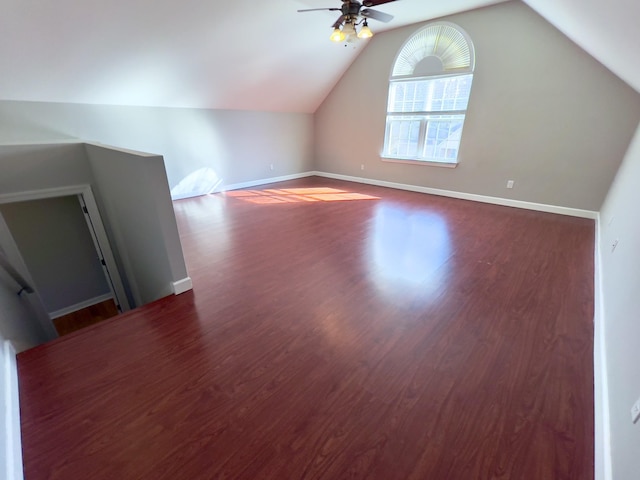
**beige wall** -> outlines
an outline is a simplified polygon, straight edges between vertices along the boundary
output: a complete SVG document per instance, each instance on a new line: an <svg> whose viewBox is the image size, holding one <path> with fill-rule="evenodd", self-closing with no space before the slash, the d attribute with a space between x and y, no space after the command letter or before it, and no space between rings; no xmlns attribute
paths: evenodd
<svg viewBox="0 0 640 480"><path fill-rule="evenodd" d="M92 180L91 170L86 160L83 146L78 144L58 144L56 145L20 145L6 146L0 145L0 194L49 189L72 185L89 184ZM0 333L19 346L20 350L32 347L51 338L53 326L49 324L49 329L45 331L37 313L29 303L26 295L16 296L16 284L2 271L0 275ZM18 269L18 264L12 266Z"/></svg>
<svg viewBox="0 0 640 480"><path fill-rule="evenodd" d="M47 312L52 313L111 293L77 196L64 196L55 198L0 204L0 210L33 280Z"/></svg>
<svg viewBox="0 0 640 480"><path fill-rule="evenodd" d="M100 143L117 147L157 154L164 156L170 189L191 173L204 168L211 168L222 181L222 186L299 173L312 170L313 115L309 114L145 107L67 104L32 102L0 101L0 143L27 143L71 139Z"/></svg>
<svg viewBox="0 0 640 480"><path fill-rule="evenodd" d="M640 350L637 343L640 337L640 250L640 188L640 129L639 128L602 208L600 220L601 303L597 325L601 325L605 338L612 461L614 480L636 480L640 471L640 457L637 452L640 441L640 423L632 425L630 411L635 401L640 398ZM612 244L617 241L617 247L612 252Z"/></svg>
<svg viewBox="0 0 640 480"><path fill-rule="evenodd" d="M20 287L4 269L0 266L0 339L11 340L15 347L20 351L28 349L48 340L51 339L43 328L28 302L27 298L27 294L17 295Z"/></svg>
<svg viewBox="0 0 640 480"><path fill-rule="evenodd" d="M131 295L132 306L140 306L173 293L171 284L187 277L187 272L162 157L135 153L94 145L86 145L87 156L93 172L99 206L108 220L106 227L109 235L117 248L119 268L125 272Z"/></svg>
<svg viewBox="0 0 640 480"><path fill-rule="evenodd" d="M183 280L187 275L162 156L142 154L97 146L86 146L82 144L43 144L39 145L0 145L0 194L91 184L126 289L133 306L138 306L172 293L172 282Z"/></svg>
<svg viewBox="0 0 640 480"><path fill-rule="evenodd" d="M456 169L384 162L379 157L383 143L389 71L401 44L420 26L411 26L376 35L316 112L315 143L315 168L320 171L435 188L595 211L599 209L640 118L640 95L612 74L525 5L519 2L510 2L445 18L466 30L474 42L476 53L476 70L460 153L460 163ZM516 181L512 191L505 188L508 178Z"/></svg>
<svg viewBox="0 0 640 480"><path fill-rule="evenodd" d="M42 144L40 145L0 145L0 194L13 193L34 190L40 190L73 185L89 184L92 180L92 174L85 155L84 147L80 144Z"/></svg>

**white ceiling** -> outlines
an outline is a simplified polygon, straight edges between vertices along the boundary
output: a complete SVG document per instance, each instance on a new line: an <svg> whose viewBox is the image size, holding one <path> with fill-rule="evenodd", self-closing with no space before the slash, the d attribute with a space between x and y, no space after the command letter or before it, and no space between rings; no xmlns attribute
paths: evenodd
<svg viewBox="0 0 640 480"><path fill-rule="evenodd" d="M338 12L320 12L297 13L297 9L341 6L339 0L133 0L3 0L0 21L0 100L16 100L128 105L187 107L299 112L313 112L362 49L364 42L348 47L330 42L328 37ZM640 91L640 72L634 59L640 48L640 35L633 24L640 15L640 3L635 0L610 0L606 3L593 0L527 0L526 2L620 76ZM390 24L370 21L371 30L378 32L500 2L505 0L401 0L375 8L396 16Z"/></svg>
<svg viewBox="0 0 640 480"><path fill-rule="evenodd" d="M329 42L331 27L339 12L318 12L296 13L297 9L341 6L340 0L103 0L3 0L0 18L0 67L0 99L105 104L188 107L274 111L313 112L361 50L364 42L353 48ZM389 25L371 20L370 27L377 32L492 3L497 0L450 0L444 1L401 0L376 8L396 17Z"/></svg>
<svg viewBox="0 0 640 480"><path fill-rule="evenodd" d="M640 92L640 29L638 25L640 18L640 0L524 0L527 4L556 27L637 91Z"/></svg>

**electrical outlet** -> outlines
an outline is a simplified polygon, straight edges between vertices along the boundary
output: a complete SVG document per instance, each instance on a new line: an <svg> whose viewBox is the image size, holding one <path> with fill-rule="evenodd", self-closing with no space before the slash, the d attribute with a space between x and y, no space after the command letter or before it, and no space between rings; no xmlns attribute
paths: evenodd
<svg viewBox="0 0 640 480"><path fill-rule="evenodd" d="M274 165L272 164L270 164L270 170L274 171L272 170L274 170Z"/></svg>
<svg viewBox="0 0 640 480"><path fill-rule="evenodd" d="M631 410L632 423L636 423L640 417L640 398L639 398L632 407Z"/></svg>
<svg viewBox="0 0 640 480"><path fill-rule="evenodd" d="M508 189L512 189L514 186L514 181L512 180L508 180L507 183L507 187Z"/></svg>
<svg viewBox="0 0 640 480"><path fill-rule="evenodd" d="M617 238L612 244L611 251L614 252L619 242L619 241Z"/></svg>
<svg viewBox="0 0 640 480"><path fill-rule="evenodd" d="M361 170L364 170L365 168L364 164L361 164Z"/></svg>

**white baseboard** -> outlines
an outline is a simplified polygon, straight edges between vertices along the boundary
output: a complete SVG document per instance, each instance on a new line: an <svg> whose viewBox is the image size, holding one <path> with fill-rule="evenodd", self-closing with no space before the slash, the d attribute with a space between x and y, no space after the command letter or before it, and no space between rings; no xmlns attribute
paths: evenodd
<svg viewBox="0 0 640 480"><path fill-rule="evenodd" d="M175 296L193 289L192 279L189 277L187 277L172 283L172 288Z"/></svg>
<svg viewBox="0 0 640 480"><path fill-rule="evenodd" d="M499 205L519 208L544 212L560 214L583 218L596 219L598 212L559 206L529 202L511 199L461 192L426 187L378 180L352 176L316 171L311 174L323 177L379 186L435 195Z"/></svg>
<svg viewBox="0 0 640 480"><path fill-rule="evenodd" d="M242 189L249 188L262 185L307 177L311 176L316 175L316 172L305 172L301 173L282 176L266 178L247 182L232 184L225 185L221 185L213 191L218 192Z"/></svg>
<svg viewBox="0 0 640 480"><path fill-rule="evenodd" d="M83 301L65 308L57 310L52 312L48 312L51 319L54 319L74 312L97 304L113 298L113 295L109 293Z"/></svg>
<svg viewBox="0 0 640 480"><path fill-rule="evenodd" d="M611 436L610 429L610 411L605 336L605 315L602 285L602 263L600 215L598 214L595 225L594 274L594 400L595 444L595 480L612 480Z"/></svg>
<svg viewBox="0 0 640 480"><path fill-rule="evenodd" d="M598 212L594 211L523 201L519 200L468 193L385 181L353 176L317 171L309 171L296 174L266 178L247 182L225 185L221 183L212 193L242 189L312 176L316 176L397 189L429 194L486 203L538 211L591 219L596 219Z"/></svg>
<svg viewBox="0 0 640 480"><path fill-rule="evenodd" d="M23 473L21 447L21 438L19 408L19 398L16 353L10 341L4 340L0 345L0 358L2 362L2 390L4 394L2 401L3 409L2 413L4 426L1 433L2 437L0 441L3 445L3 450L0 454L0 466L4 471L2 478L9 480L23 480Z"/></svg>

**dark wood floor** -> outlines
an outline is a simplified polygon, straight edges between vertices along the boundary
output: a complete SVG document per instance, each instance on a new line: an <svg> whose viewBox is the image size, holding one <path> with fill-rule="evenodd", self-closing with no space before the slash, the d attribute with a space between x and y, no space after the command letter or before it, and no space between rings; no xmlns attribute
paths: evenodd
<svg viewBox="0 0 640 480"><path fill-rule="evenodd" d="M57 318L53 320L58 335L63 336L95 324L112 317L118 315L117 307L113 299L110 299L90 306Z"/></svg>
<svg viewBox="0 0 640 480"><path fill-rule="evenodd" d="M193 292L171 297L18 355L25 479L431 479L588 480L593 478L593 221L315 178L310 178L246 191L179 201L175 205L188 267L194 282Z"/></svg>

